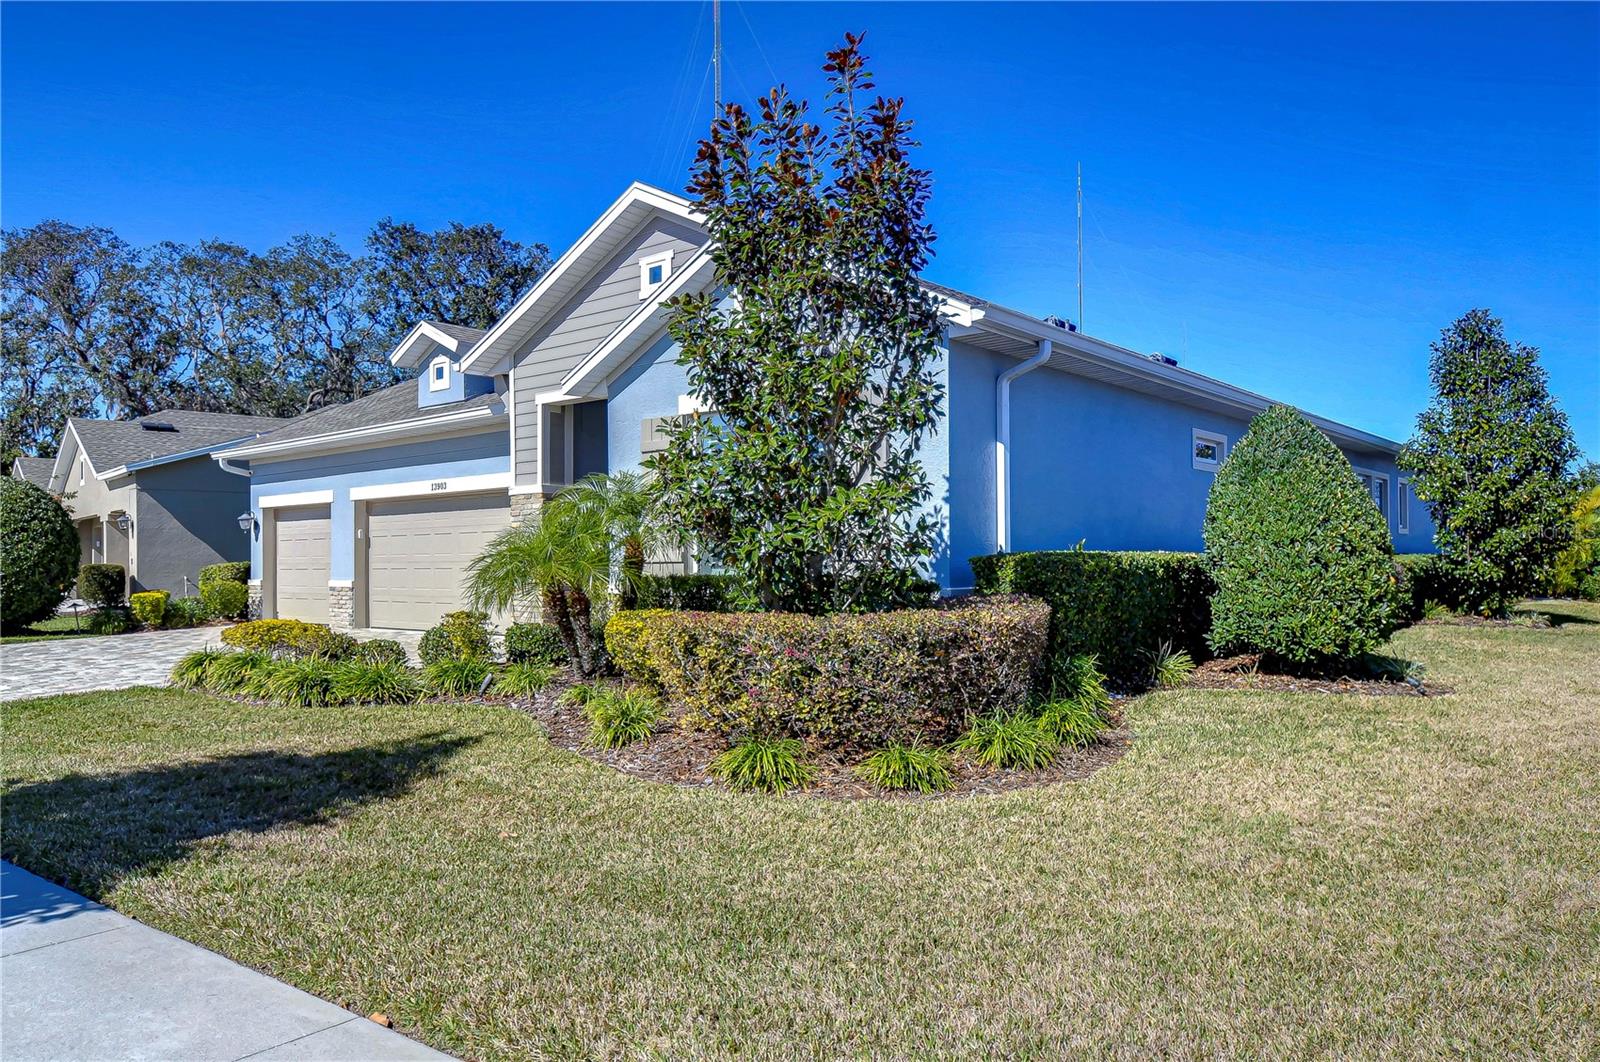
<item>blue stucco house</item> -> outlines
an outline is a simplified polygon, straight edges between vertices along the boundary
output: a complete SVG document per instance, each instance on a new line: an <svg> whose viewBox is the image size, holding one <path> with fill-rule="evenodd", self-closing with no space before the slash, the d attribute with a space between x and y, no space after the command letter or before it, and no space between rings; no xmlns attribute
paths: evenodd
<svg viewBox="0 0 1600 1062"><path fill-rule="evenodd" d="M250 477L253 596L260 614L324 621L343 627L419 628L458 606L465 563L499 530L536 509L544 498L590 473L636 468L663 444L662 421L696 408L666 326L668 298L714 283L706 234L688 200L636 183L625 192L506 314L486 331L429 321L417 324L390 355L413 379L343 406L317 411L249 443L216 453L224 468ZM1211 477L1268 398L960 291L930 284L949 321L945 342L946 408L922 455L935 489L932 509L942 531L930 574L950 593L971 588L970 557L1000 550L1063 548L1196 550ZM1312 417L1349 458L1388 520L1397 552L1430 551L1433 527L1394 464L1399 444L1359 429ZM654 559L660 567L693 566L688 556Z"/></svg>

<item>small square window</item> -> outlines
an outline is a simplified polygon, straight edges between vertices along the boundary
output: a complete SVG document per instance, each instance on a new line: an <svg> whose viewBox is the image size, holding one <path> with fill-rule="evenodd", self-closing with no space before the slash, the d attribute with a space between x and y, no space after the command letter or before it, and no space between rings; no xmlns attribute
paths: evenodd
<svg viewBox="0 0 1600 1062"><path fill-rule="evenodd" d="M671 272L672 252L669 250L645 257L640 262L640 299L647 298L666 281Z"/></svg>
<svg viewBox="0 0 1600 1062"><path fill-rule="evenodd" d="M428 376L428 390L433 391L439 391L447 389L449 385L450 362L447 356L441 355L430 361Z"/></svg>
<svg viewBox="0 0 1600 1062"><path fill-rule="evenodd" d="M445 378L446 370L442 364L434 365L434 378L437 380L442 380Z"/></svg>
<svg viewBox="0 0 1600 1062"><path fill-rule="evenodd" d="M1194 428L1192 435L1192 463L1195 470L1216 471L1221 465L1226 455L1227 439L1223 435Z"/></svg>

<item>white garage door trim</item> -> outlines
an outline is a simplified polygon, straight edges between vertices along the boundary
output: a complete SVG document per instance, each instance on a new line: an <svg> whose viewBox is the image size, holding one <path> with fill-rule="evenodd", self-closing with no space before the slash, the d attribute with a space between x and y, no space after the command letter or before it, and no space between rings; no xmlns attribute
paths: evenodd
<svg viewBox="0 0 1600 1062"><path fill-rule="evenodd" d="M273 523L274 547L274 611L277 617L324 623L329 622L329 564L331 552L331 517L329 505L318 505L298 508L275 508Z"/></svg>
<svg viewBox="0 0 1600 1062"><path fill-rule="evenodd" d="M510 484L510 472L492 473L356 487L351 489L350 496L356 501L445 495L488 491L507 488Z"/></svg>
<svg viewBox="0 0 1600 1062"><path fill-rule="evenodd" d="M443 614L465 607L460 588L468 563L494 536L510 525L510 498L502 492L371 500L366 503L366 625L379 628L422 629L436 624Z"/></svg>

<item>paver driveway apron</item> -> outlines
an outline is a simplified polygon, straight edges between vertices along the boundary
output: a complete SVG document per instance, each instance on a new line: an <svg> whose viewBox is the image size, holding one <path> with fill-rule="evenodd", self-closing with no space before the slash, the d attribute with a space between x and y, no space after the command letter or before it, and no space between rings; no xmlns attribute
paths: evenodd
<svg viewBox="0 0 1600 1062"><path fill-rule="evenodd" d="M84 638L60 638L0 646L0 700L144 685L166 685L171 668L188 652L209 645L220 644L221 627L210 627Z"/></svg>

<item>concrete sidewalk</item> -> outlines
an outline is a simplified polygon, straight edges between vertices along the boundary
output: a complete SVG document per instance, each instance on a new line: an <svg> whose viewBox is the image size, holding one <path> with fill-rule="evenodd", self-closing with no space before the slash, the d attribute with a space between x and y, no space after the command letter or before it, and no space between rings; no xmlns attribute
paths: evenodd
<svg viewBox="0 0 1600 1062"><path fill-rule="evenodd" d="M201 948L134 921L8 863L0 862L0 1055L8 1062L31 1060L159 1059L164 1060L366 1060L450 1058L366 1019Z"/></svg>

